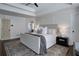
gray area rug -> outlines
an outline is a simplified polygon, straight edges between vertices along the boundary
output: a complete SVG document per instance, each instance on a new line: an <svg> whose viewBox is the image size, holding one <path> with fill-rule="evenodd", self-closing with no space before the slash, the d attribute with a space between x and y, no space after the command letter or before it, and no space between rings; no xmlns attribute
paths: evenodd
<svg viewBox="0 0 79 59"><path fill-rule="evenodd" d="M6 52L7 55L10 56L40 56L40 55L37 54L33 51L21 43L20 40L15 40L13 41L5 42L4 45ZM59 45L56 44L47 50L47 54L43 55L42 56L65 56L69 49L70 48Z"/></svg>

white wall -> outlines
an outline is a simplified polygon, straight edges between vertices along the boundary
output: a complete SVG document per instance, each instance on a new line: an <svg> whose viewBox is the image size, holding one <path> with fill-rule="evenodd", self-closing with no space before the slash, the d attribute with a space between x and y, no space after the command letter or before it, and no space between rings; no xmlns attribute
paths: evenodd
<svg viewBox="0 0 79 59"><path fill-rule="evenodd" d="M73 40L79 42L79 7L76 7L75 9L74 20L74 24L73 29L74 27L74 39L76 40Z"/></svg>
<svg viewBox="0 0 79 59"><path fill-rule="evenodd" d="M51 13L37 17L36 19L36 23L37 22L41 24L53 24L64 25L69 27L68 30L68 35L66 35L70 38L69 41L69 45L72 45L73 44L73 40L71 39L72 29L73 17L72 12L73 14L73 10L71 9L65 9L61 10L57 12Z"/></svg>
<svg viewBox="0 0 79 59"><path fill-rule="evenodd" d="M0 19L0 40L1 38L1 17Z"/></svg>
<svg viewBox="0 0 79 59"><path fill-rule="evenodd" d="M36 22L43 25L44 24L53 24L53 15L51 14L47 14L39 17L36 17Z"/></svg>
<svg viewBox="0 0 79 59"><path fill-rule="evenodd" d="M25 19L18 17L11 17L11 24L9 25L14 25L10 27L11 38L15 38L19 37L20 33L25 33L26 31L25 23L26 25L25 20Z"/></svg>
<svg viewBox="0 0 79 59"><path fill-rule="evenodd" d="M73 43L73 39L72 35L73 33L72 32L73 28L72 30L73 19L74 21L73 16L73 10L69 9L65 9L65 10L60 11L56 13L54 13L53 18L53 24L57 24L61 26L61 25L66 26L68 26L66 34L67 37L69 37L69 45L72 45Z"/></svg>
<svg viewBox="0 0 79 59"><path fill-rule="evenodd" d="M20 33L25 33L28 32L28 24L30 21L32 21L32 20L35 21L35 18L32 18L32 17L31 18L25 18L25 17L9 16L9 15L2 15L2 14L0 14L0 17L2 21L2 18L4 18L4 16L6 16L6 18L9 18L10 19L10 22L11 22L10 25L14 25L10 27L10 39L13 39L13 38L18 38L20 34ZM0 24L1 24L1 23ZM1 25L0 25L1 26ZM0 33L1 33L1 32Z"/></svg>
<svg viewBox="0 0 79 59"><path fill-rule="evenodd" d="M27 18L17 17L13 17L12 15L11 20L11 25L13 25L10 29L11 34L11 38L15 38L19 37L21 33L25 33L28 32L28 24L31 20L35 20L32 18Z"/></svg>
<svg viewBox="0 0 79 59"><path fill-rule="evenodd" d="M72 16L71 17L72 11L71 9L63 9L65 10L61 10L57 12L51 13L53 12L40 16L39 15L36 19L37 22L41 24L70 24L70 21L72 20L70 20Z"/></svg>

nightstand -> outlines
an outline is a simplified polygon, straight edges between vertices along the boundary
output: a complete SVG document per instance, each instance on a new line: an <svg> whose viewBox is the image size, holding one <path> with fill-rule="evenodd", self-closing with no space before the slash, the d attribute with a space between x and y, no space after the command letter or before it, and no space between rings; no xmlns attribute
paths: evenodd
<svg viewBox="0 0 79 59"><path fill-rule="evenodd" d="M68 46L68 39L70 38L66 37L62 37L58 36L56 38L56 44L63 45L64 46Z"/></svg>

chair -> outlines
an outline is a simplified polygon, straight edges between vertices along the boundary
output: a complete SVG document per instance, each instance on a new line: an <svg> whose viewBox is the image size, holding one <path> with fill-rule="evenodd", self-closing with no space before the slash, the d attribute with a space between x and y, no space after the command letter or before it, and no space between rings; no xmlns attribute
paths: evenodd
<svg viewBox="0 0 79 59"><path fill-rule="evenodd" d="M73 55L75 56L79 56L79 42L74 42L73 47Z"/></svg>

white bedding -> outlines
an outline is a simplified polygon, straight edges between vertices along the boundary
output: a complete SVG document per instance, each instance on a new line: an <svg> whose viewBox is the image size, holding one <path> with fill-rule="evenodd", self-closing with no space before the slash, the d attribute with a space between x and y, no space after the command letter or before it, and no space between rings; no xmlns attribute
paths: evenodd
<svg viewBox="0 0 79 59"><path fill-rule="evenodd" d="M46 47L47 49L54 45L56 42L56 36L51 34L44 34L46 35L42 35L44 36L46 40L46 45L47 43Z"/></svg>
<svg viewBox="0 0 79 59"><path fill-rule="evenodd" d="M38 54L40 53L40 37L35 36L27 34L21 34L20 39L22 43L34 51ZM45 37L46 41L46 47L47 49L52 46L56 43L56 35L50 34L43 34L43 36ZM42 34L38 34L38 35L42 35Z"/></svg>

